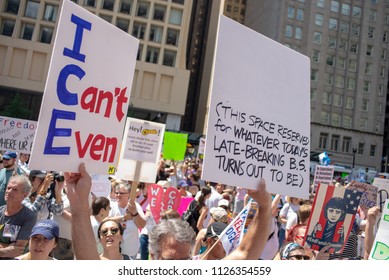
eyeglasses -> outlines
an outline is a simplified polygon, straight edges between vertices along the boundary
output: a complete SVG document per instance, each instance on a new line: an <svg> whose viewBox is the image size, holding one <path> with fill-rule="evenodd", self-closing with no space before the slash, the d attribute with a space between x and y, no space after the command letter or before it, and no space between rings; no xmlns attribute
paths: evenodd
<svg viewBox="0 0 389 280"><path fill-rule="evenodd" d="M292 256L288 256L287 259L303 260L310 260L310 257L305 255L290 255Z"/></svg>
<svg viewBox="0 0 389 280"><path fill-rule="evenodd" d="M99 231L101 232L99 232L101 236L106 237L110 231L112 235L117 235L119 232L120 231L119 228L112 228L110 229L104 229Z"/></svg>
<svg viewBox="0 0 389 280"><path fill-rule="evenodd" d="M128 194L128 192L115 192L116 195L123 195Z"/></svg>

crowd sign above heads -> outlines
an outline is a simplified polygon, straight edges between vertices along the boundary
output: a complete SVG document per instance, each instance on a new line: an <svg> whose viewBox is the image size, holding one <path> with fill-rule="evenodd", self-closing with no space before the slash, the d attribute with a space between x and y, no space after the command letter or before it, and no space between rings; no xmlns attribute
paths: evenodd
<svg viewBox="0 0 389 280"><path fill-rule="evenodd" d="M317 188L317 187L319 183L329 184L333 184L332 183L334 172L334 166L316 165L314 179L313 183L315 192Z"/></svg>
<svg viewBox="0 0 389 280"><path fill-rule="evenodd" d="M220 19L213 80L212 93L207 126L203 174L202 178L206 180L254 189L261 178L265 178L269 192L303 198L308 198L309 193L310 117L310 62L308 58L221 15Z"/></svg>
<svg viewBox="0 0 389 280"><path fill-rule="evenodd" d="M188 134L169 132L165 132L164 136L163 147L163 158L166 159L175 160L177 161L184 160L186 150L187 146Z"/></svg>
<svg viewBox="0 0 389 280"><path fill-rule="evenodd" d="M382 213L385 201L388 199L389 199L389 179L378 178L374 178L372 185L377 187L378 188L377 193L377 203L376 205L380 207L380 212Z"/></svg>
<svg viewBox="0 0 389 280"><path fill-rule="evenodd" d="M376 234L370 254L369 259L370 260L374 259L375 260L389 260L389 199L387 199L384 204L381 221L380 222L380 226Z"/></svg>
<svg viewBox="0 0 389 280"><path fill-rule="evenodd" d="M29 166L33 169L38 169L76 172L80 163L85 161L88 171L92 174L108 174L109 170L116 167L129 103L139 41L135 38L69 0L63 0L47 81L46 84L38 123L38 127L32 150Z"/></svg>
<svg viewBox="0 0 389 280"><path fill-rule="evenodd" d="M119 163L117 169L116 177L120 179L145 182L150 183L155 183L155 179L157 175L158 164L162 147L162 141L165 128L164 124L157 123L131 118L127 118L122 144Z"/></svg>
<svg viewBox="0 0 389 280"><path fill-rule="evenodd" d="M0 150L6 151L10 150L18 152L30 154L37 125L36 121L0 116Z"/></svg>

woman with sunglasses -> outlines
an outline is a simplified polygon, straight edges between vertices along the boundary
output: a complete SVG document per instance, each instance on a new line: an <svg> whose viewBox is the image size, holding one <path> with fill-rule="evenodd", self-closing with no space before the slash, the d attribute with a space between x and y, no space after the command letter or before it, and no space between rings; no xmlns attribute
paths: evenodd
<svg viewBox="0 0 389 280"><path fill-rule="evenodd" d="M123 239L123 228L120 222L116 221L112 219L106 219L100 223L98 230L98 237L103 248L103 252L99 255L101 260L130 260L129 256L121 253L120 250L120 244Z"/></svg>

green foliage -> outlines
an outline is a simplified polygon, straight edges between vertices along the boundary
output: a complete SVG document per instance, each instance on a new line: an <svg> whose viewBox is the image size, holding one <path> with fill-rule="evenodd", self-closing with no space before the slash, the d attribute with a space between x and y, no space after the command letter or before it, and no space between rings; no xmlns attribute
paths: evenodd
<svg viewBox="0 0 389 280"><path fill-rule="evenodd" d="M14 94L10 101L8 105L6 105L2 114L4 116L15 118L26 119L30 119L32 113L27 107L24 101L18 92L17 94Z"/></svg>

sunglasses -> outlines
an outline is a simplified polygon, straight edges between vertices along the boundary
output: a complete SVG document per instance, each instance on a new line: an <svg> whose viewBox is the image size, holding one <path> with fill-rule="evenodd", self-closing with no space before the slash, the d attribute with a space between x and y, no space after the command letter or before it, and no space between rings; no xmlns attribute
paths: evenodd
<svg viewBox="0 0 389 280"><path fill-rule="evenodd" d="M115 192L116 195L123 195L128 194L128 192Z"/></svg>
<svg viewBox="0 0 389 280"><path fill-rule="evenodd" d="M296 260L310 260L310 257L305 255L290 255L292 256L288 256L287 259L292 259L292 258Z"/></svg>
<svg viewBox="0 0 389 280"><path fill-rule="evenodd" d="M99 230L101 231L99 232L101 236L106 237L110 231L112 235L117 235L119 232L120 231L119 228L112 228L110 229Z"/></svg>

